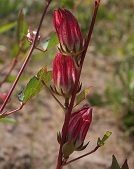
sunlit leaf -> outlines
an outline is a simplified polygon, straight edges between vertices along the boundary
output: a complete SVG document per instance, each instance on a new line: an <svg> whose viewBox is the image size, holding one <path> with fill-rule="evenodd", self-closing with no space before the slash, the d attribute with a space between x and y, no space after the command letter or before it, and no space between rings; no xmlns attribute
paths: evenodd
<svg viewBox="0 0 134 169"><path fill-rule="evenodd" d="M16 26L16 22L10 22L12 23L3 24L5 25L0 25L0 33L3 33L8 31Z"/></svg>
<svg viewBox="0 0 134 169"><path fill-rule="evenodd" d="M34 75L33 79L32 77L28 83L25 88L19 96L19 100L24 103L25 103L31 99L31 98L39 93L43 85L42 84L40 80L38 80Z"/></svg>
<svg viewBox="0 0 134 169"><path fill-rule="evenodd" d="M5 118L0 119L0 123L9 124L15 124L16 122L16 120L12 118L5 117Z"/></svg>
<svg viewBox="0 0 134 169"><path fill-rule="evenodd" d="M43 81L47 84L49 84L52 78L52 72L51 71L47 71L47 68L43 68L37 73L37 77L42 81Z"/></svg>
<svg viewBox="0 0 134 169"><path fill-rule="evenodd" d="M103 146L107 140L108 140L112 133L113 132L107 131L104 135L102 139L100 138L98 138L97 145L99 146Z"/></svg>
<svg viewBox="0 0 134 169"><path fill-rule="evenodd" d="M46 50L47 49L48 50L54 47L58 44L58 38L56 34L54 33L53 33L50 38L50 39L46 41L43 43L42 44L43 49Z"/></svg>

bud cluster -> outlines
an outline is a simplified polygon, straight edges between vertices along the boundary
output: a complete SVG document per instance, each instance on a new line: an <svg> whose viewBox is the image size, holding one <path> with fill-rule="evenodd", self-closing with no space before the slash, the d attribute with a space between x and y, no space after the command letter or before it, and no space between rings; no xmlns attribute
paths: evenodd
<svg viewBox="0 0 134 169"><path fill-rule="evenodd" d="M65 99L70 97L72 95L73 89L74 91L76 81L79 74L79 65L82 54L84 41L80 28L76 19L72 14L71 12L65 9L59 9L54 11L54 25L59 39L59 43L58 48L59 50L55 57L53 61L53 64L52 77L54 85L53 85L52 89L55 93L65 97ZM84 141L91 123L92 119L92 108L88 106L84 106L79 110L71 114L71 116L68 127L68 131L62 149L64 159L68 159L71 154L75 151L80 151L84 149L85 149L88 144L88 143L84 145ZM62 137L63 133L62 134L58 134L58 138L59 144ZM80 84L78 80L77 88L78 86L77 92L81 91L80 90Z"/></svg>
<svg viewBox="0 0 134 169"><path fill-rule="evenodd" d="M56 55L53 62L53 73L52 71L53 77L54 87L52 88L57 94L62 95L66 97L70 97L72 92L73 92L75 83L77 78L78 73L79 75L79 70L78 63L80 59L81 53L83 49L83 39L82 34L80 28L76 19L71 12L65 9L59 9L54 11L54 18L53 20L56 32L58 36L59 40L59 45L58 47L59 51ZM78 87L78 91L79 89L81 87Z"/></svg>

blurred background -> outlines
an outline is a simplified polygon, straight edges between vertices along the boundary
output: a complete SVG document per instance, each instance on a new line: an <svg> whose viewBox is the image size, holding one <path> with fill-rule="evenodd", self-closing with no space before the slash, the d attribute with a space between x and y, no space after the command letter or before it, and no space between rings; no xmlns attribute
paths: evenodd
<svg viewBox="0 0 134 169"><path fill-rule="evenodd" d="M99 10L93 36L92 41L88 50L82 74L81 80L84 88L92 87L89 95L84 103L87 102L94 107L93 121L87 139L91 141L85 152L91 150L96 144L97 138L102 136L107 130L112 131L112 135L105 145L92 155L74 163L67 167L71 169L108 169L111 164L113 153L116 157L121 165L127 157L130 169L134 169L134 80L134 11L134 0L124 0L120 1L114 0L103 0ZM7 120L0 120L0 169L39 169L54 168L56 161L57 154L59 146L56 140L56 132L60 130L64 116L61 109L45 89L39 94L26 104L23 110L13 115ZM26 55L29 45L25 38L28 27L34 30L38 25L44 5L44 0L0 0L0 94L7 93L16 76L17 73ZM45 18L43 24L41 31L41 46L44 50L48 46L48 51L44 53L38 50L35 51L12 96L9 103L5 109L10 110L14 109L19 105L18 96L29 80L33 76L43 67L47 65L51 70L51 63L55 55L56 50L57 38L54 32L52 21L52 17L53 9L60 7L65 7L71 10L78 19L84 35L86 36L90 19L92 14L93 4L93 0L61 0L60 2L53 1ZM26 16L24 17L20 28L17 21L21 9ZM17 60L16 65L9 76L5 78L10 69L12 64L15 59ZM72 158L77 157L81 152L72 154ZM20 37L21 41L24 38L23 44L18 42ZM22 34L17 34L20 30ZM1 97L0 104L2 104ZM48 42L52 44L50 46Z"/></svg>

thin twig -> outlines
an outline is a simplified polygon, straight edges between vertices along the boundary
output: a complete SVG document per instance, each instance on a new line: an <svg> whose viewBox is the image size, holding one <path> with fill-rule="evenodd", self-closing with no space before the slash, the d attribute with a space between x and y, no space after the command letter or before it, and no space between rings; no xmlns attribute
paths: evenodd
<svg viewBox="0 0 134 169"><path fill-rule="evenodd" d="M46 52L47 50L48 49L44 50L38 47L34 48L42 52Z"/></svg>
<svg viewBox="0 0 134 169"><path fill-rule="evenodd" d="M54 94L51 90L46 84L43 80L42 83L48 91L49 91L52 96L57 102L64 111L65 109L65 108L62 104Z"/></svg>
<svg viewBox="0 0 134 169"><path fill-rule="evenodd" d="M69 164L78 160L91 154L95 152L99 149L100 146L96 146L93 150L87 153L76 158L69 161L62 165L64 165L64 166Z"/></svg>
<svg viewBox="0 0 134 169"><path fill-rule="evenodd" d="M7 96L3 104L0 109L0 112L2 112L6 105L9 99L17 84L27 64L35 48L36 42L38 38L39 33L41 28L44 17L49 6L52 0L48 0L47 3L47 5L45 7L40 21L39 24L36 35L34 39L28 54L18 74L10 90L9 91Z"/></svg>
<svg viewBox="0 0 134 169"><path fill-rule="evenodd" d="M20 104L22 105L16 109L13 110L8 112L7 111L2 113L1 115L0 113L0 119L10 115L20 110L24 107L24 104Z"/></svg>

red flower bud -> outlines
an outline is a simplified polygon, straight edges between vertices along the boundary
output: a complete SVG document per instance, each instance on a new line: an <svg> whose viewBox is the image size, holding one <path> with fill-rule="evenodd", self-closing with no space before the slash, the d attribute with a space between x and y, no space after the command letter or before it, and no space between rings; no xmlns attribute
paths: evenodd
<svg viewBox="0 0 134 169"><path fill-rule="evenodd" d="M88 106L84 106L84 107L71 115L70 124L69 122L68 137L68 141L74 142L76 149L78 148L79 149L83 149L83 147L84 141L86 136L92 120L92 108L91 108Z"/></svg>
<svg viewBox="0 0 134 169"><path fill-rule="evenodd" d="M71 56L67 56L63 55L60 53L58 53L54 59L53 64L52 76L55 87L59 94L62 94L66 96L69 96L72 92L73 91L76 78L76 77L78 73L78 71L75 65L75 63L72 57Z"/></svg>
<svg viewBox="0 0 134 169"><path fill-rule="evenodd" d="M76 19L71 12L65 9L59 9L54 11L54 25L59 38L61 49L63 52L70 53L77 53L81 51L83 47L83 39L82 34L80 28Z"/></svg>

